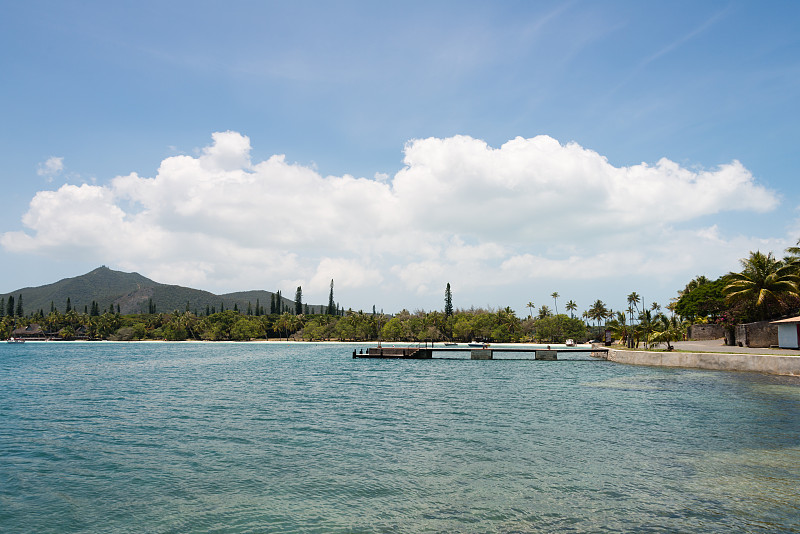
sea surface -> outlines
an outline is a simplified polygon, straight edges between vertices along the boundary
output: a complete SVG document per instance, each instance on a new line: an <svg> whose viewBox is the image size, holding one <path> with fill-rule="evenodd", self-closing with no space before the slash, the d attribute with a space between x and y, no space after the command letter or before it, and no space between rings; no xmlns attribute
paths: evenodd
<svg viewBox="0 0 800 534"><path fill-rule="evenodd" d="M800 379L753 374L629 366L587 358L570 361L373 360L352 358L353 344L207 343L4 343L0 348L0 533L365 532L800 532Z"/></svg>

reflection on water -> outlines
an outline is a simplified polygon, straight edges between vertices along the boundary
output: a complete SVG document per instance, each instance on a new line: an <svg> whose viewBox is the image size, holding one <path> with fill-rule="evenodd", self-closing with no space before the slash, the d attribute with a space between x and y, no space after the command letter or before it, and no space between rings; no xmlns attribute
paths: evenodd
<svg viewBox="0 0 800 534"><path fill-rule="evenodd" d="M539 362L354 360L348 345L194 344L29 344L0 349L0 531L5 532L271 532L420 532L773 531L800 531L800 383L797 378L618 365L610 362Z"/></svg>

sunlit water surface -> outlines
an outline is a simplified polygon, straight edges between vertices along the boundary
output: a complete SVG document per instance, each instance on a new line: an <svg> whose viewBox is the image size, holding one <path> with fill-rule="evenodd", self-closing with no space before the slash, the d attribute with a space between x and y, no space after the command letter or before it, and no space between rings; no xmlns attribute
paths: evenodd
<svg viewBox="0 0 800 534"><path fill-rule="evenodd" d="M353 346L330 344L28 344L0 346L0 532L430 532L767 531L800 532L800 380L762 375L625 366L603 361L410 361L351 359Z"/></svg>

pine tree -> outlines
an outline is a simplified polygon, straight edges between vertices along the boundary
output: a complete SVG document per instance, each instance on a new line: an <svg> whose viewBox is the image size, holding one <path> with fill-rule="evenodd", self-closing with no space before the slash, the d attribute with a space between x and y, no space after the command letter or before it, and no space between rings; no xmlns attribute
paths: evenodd
<svg viewBox="0 0 800 534"><path fill-rule="evenodd" d="M271 293L270 313L271 314L272 314L276 313L275 296L274 292L272 295Z"/></svg>
<svg viewBox="0 0 800 534"><path fill-rule="evenodd" d="M337 306L334 300L334 281L335 280L331 279L328 306L328 315L337 315Z"/></svg>
<svg viewBox="0 0 800 534"><path fill-rule="evenodd" d="M445 303L444 312L446 317L449 317L453 315L452 296L450 283L448 282L446 286L445 295Z"/></svg>
<svg viewBox="0 0 800 534"><path fill-rule="evenodd" d="M72 307L70 297L67 298L65 313L70 313L68 312L72 311Z"/></svg>
<svg viewBox="0 0 800 534"><path fill-rule="evenodd" d="M249 301L248 300L247 315L247 316L251 316L253 315L253 311L251 302Z"/></svg>
<svg viewBox="0 0 800 534"><path fill-rule="evenodd" d="M0 317L1 317L5 316L6 312L5 305L5 298L3 297L4 298L0 298Z"/></svg>
<svg viewBox="0 0 800 534"><path fill-rule="evenodd" d="M205 315L207 318L210 314L210 308L208 304L207 303L205 311Z"/></svg>
<svg viewBox="0 0 800 534"><path fill-rule="evenodd" d="M8 298L6 315L10 317L14 317L15 311L14 301L14 297L10 295Z"/></svg>
<svg viewBox="0 0 800 534"><path fill-rule="evenodd" d="M302 294L302 289L299 285L296 290L295 299L295 315L300 315L303 313Z"/></svg>
<svg viewBox="0 0 800 534"><path fill-rule="evenodd" d="M51 300L50 308L50 312L52 313L56 311L53 300L52 302Z"/></svg>
<svg viewBox="0 0 800 534"><path fill-rule="evenodd" d="M116 306L116 314L119 315L120 313L120 306L118 303Z"/></svg>
<svg viewBox="0 0 800 534"><path fill-rule="evenodd" d="M235 303L234 306L233 311L237 313L239 312L238 305L238 303Z"/></svg>
<svg viewBox="0 0 800 534"><path fill-rule="evenodd" d="M24 316L22 295L20 294L18 298L17 304L16 307L16 314L19 318Z"/></svg>

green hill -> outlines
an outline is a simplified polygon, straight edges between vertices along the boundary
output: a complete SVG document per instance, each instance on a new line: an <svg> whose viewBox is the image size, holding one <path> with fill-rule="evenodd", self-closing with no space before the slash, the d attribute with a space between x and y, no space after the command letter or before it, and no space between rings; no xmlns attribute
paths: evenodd
<svg viewBox="0 0 800 534"><path fill-rule="evenodd" d="M184 311L188 310L204 313L207 306L220 310L223 304L226 310L238 306L239 311L246 312L249 303L254 310L257 302L268 312L273 292L258 290L218 295L205 291L174 285L160 284L139 274L115 271L103 266L81 276L65 279L44 286L24 288L0 295L6 303L12 295L16 301L22 295L24 312L27 316L41 309L45 314L49 312L52 304L60 311L65 311L68 297L73 309L80 312L91 307L93 301L97 302L101 311L108 310L111 305L118 306L122 314L147 313L151 298L158 312ZM294 300L282 297L283 304L290 310L294 310ZM318 313L323 306L308 306Z"/></svg>

